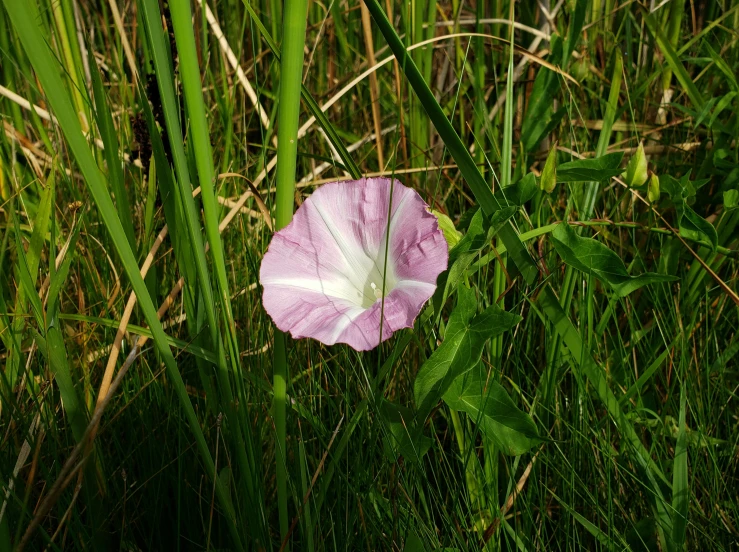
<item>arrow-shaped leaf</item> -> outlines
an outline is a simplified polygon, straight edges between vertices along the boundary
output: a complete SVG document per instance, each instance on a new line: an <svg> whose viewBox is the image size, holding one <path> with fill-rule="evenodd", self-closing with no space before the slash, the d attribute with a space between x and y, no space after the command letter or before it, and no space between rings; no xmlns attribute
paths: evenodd
<svg viewBox="0 0 739 552"><path fill-rule="evenodd" d="M623 156L623 152L618 152L591 159L581 159L559 165L556 174L557 182L581 182L604 181L621 174L622 170L620 167Z"/></svg>
<svg viewBox="0 0 739 552"><path fill-rule="evenodd" d="M525 453L540 441L536 425L529 415L518 408L502 385L488 377L480 364L455 380L442 398L451 408L468 413L472 419L477 421L485 438L493 442L503 453L516 456Z"/></svg>
<svg viewBox="0 0 739 552"><path fill-rule="evenodd" d="M414 391L419 420L424 420L442 396L456 378L470 369L479 362L484 344L487 340L512 328L521 320L520 316L504 311L493 304L481 313L476 315L477 303L474 290L461 286L458 291L458 303L450 317L444 341L420 369L414 384Z"/></svg>
<svg viewBox="0 0 739 552"><path fill-rule="evenodd" d="M718 236L714 226L694 211L687 203L686 199L695 195L697 189L704 185L706 181L697 181L693 182L689 180L689 173L678 180L668 175L663 176L660 182L663 188L670 196L676 210L680 234L692 240L709 242L711 248L715 251L718 244Z"/></svg>
<svg viewBox="0 0 739 552"><path fill-rule="evenodd" d="M678 278L654 273L647 273L637 276L630 276L623 262L617 254L595 239L580 237L568 224L561 224L551 233L555 249L566 264L570 265L586 274L594 276L602 282L610 286L621 298L643 286L652 283L673 281Z"/></svg>

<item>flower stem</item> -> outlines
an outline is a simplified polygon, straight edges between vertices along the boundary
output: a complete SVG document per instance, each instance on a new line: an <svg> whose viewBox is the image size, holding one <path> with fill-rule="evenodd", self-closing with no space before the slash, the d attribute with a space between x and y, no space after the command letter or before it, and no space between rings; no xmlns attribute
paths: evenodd
<svg viewBox="0 0 739 552"><path fill-rule="evenodd" d="M275 220L276 230L280 230L289 224L293 214L300 100L304 55L303 57L307 18L307 0L285 0L283 12L283 43L280 70L280 81L278 123L278 160L276 176L276 197ZM274 415L277 437L276 470L280 532L283 541L287 538L288 522L287 458L286 449L286 401L287 361L285 335L276 330L275 341L273 376L274 388ZM290 548L286 543L283 550Z"/></svg>

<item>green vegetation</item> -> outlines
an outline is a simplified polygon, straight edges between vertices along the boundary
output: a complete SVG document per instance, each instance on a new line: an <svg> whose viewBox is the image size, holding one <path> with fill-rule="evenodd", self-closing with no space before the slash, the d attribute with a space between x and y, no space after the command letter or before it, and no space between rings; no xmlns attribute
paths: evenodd
<svg viewBox="0 0 739 552"><path fill-rule="evenodd" d="M610 550L733 550L739 547L739 147L739 1L643 2L508 2L237 0L131 0L1 0L0 19L0 550ZM415 324L368 352L291 338L276 329L260 304L259 265L274 230L288 225L294 208L324 181L391 174L420 193L438 217L450 246L449 267Z"/></svg>

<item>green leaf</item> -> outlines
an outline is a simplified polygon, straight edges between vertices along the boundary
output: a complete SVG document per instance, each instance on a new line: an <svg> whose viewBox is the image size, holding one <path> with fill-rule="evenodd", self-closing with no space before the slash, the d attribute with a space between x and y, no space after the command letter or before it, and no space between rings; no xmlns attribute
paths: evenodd
<svg viewBox="0 0 739 552"><path fill-rule="evenodd" d="M727 210L731 210L736 209L739 205L739 190L735 189L723 191L723 200L724 206Z"/></svg>
<svg viewBox="0 0 739 552"><path fill-rule="evenodd" d="M502 385L487 376L480 363L462 376L456 378L443 396L443 400L453 409L466 412L477 422L485 438L494 443L503 453L514 456L523 454L540 442L536 425L529 415L518 408Z"/></svg>
<svg viewBox="0 0 739 552"><path fill-rule="evenodd" d="M591 522L572 507L552 492L551 494L576 521L582 525L584 529L588 531L597 541L606 547L609 551L620 550L624 550L624 546L615 546L608 534L604 532L596 525Z"/></svg>
<svg viewBox="0 0 739 552"><path fill-rule="evenodd" d="M623 152L616 152L591 159L580 159L560 165L557 170L557 182L597 182L607 180L622 173L620 166L623 156Z"/></svg>
<svg viewBox="0 0 739 552"><path fill-rule="evenodd" d="M443 343L421 367L414 383L414 392L418 413L418 419L424 420L442 396L457 377L469 370L480 361L483 347L487 340L512 328L521 320L520 316L504 311L493 304L481 313L476 315L477 305L475 290L460 286L458 293L458 303L450 317Z"/></svg>
<svg viewBox="0 0 739 552"><path fill-rule="evenodd" d="M48 180L41 197L34 220L34 225L27 253L27 257L28 268L31 275L34 286L37 280L38 271L42 248L47 238L51 221L52 208L54 204L55 196L55 185L54 174L52 173Z"/></svg>
<svg viewBox="0 0 739 552"><path fill-rule="evenodd" d="M68 418L75 441L80 442L84 434L87 424L87 415L84 403L80 399L75 388L65 344L59 327L54 326L47 329L45 341L37 332L36 337L39 344L39 351L47 358L51 371L54 375L54 379L58 387L62 401L63 408Z"/></svg>
<svg viewBox="0 0 739 552"><path fill-rule="evenodd" d="M54 271L51 275L49 289L47 295L47 325L51 325L57 320L59 312L59 296L63 288L66 284L71 264L75 257L74 253L78 237L83 226L84 213L77 221L70 233L68 240L69 245L59 269Z"/></svg>
<svg viewBox="0 0 739 552"><path fill-rule="evenodd" d="M718 242L718 236L714 226L698 214L690 207L684 203L679 209L676 204L676 209L678 212L680 234L690 239L698 241L707 241L713 251L717 250Z"/></svg>
<svg viewBox="0 0 739 552"><path fill-rule="evenodd" d="M715 65L724 75L733 91L739 91L739 82L735 73L725 59L711 47L708 41L704 41L703 45L709 53Z"/></svg>
<svg viewBox="0 0 739 552"><path fill-rule="evenodd" d="M660 182L658 177L656 174L652 174L649 181L648 188L648 199L652 204L658 201L660 197Z"/></svg>
<svg viewBox="0 0 739 552"><path fill-rule="evenodd" d="M710 119L708 123L708 128L713 128L716 121L721 113L727 108L731 105L735 97L737 97L737 91L731 91L722 97L716 104Z"/></svg>
<svg viewBox="0 0 739 552"><path fill-rule="evenodd" d="M438 281L437 290L434 295L434 309L440 315L441 307L457 287L463 276L483 248L490 244L492 238L507 222L517 211L519 207L509 206L498 211L491 217L486 217L480 209L474 213L467 232L455 247L449 253L449 269L441 275ZM515 184L506 189L513 191Z"/></svg>
<svg viewBox="0 0 739 552"><path fill-rule="evenodd" d="M577 0L569 3L571 17L569 22L570 26L565 44L563 48L561 62L564 68L569 63L572 52L576 47L583 35L582 31L590 3L586 0Z"/></svg>
<svg viewBox="0 0 739 552"><path fill-rule="evenodd" d="M643 143L640 143L637 150L629 161L625 174L625 181L628 186L638 188L642 186L647 182L648 174L648 170L647 161L643 146Z"/></svg>
<svg viewBox="0 0 739 552"><path fill-rule="evenodd" d="M662 187L670 196L676 210L678 227L681 235L689 239L707 243L714 252L718 245L718 236L715 227L695 212L687 203L686 199L695 195L697 189L704 185L706 181L689 181L689 173L677 180L669 175L662 176L661 183Z"/></svg>
<svg viewBox="0 0 739 552"><path fill-rule="evenodd" d="M580 237L569 225L562 223L553 231L552 237L555 248L565 263L586 274L594 276L602 282L608 285L616 292L619 297L624 297L642 286L653 283L673 281L678 278L654 273L647 273L637 276L630 276L622 260L617 254L595 239Z"/></svg>
<svg viewBox="0 0 739 552"><path fill-rule="evenodd" d="M410 531L407 537L404 545L403 552L426 552L426 549L424 545L422 540L417 536L415 532Z"/></svg>
<svg viewBox="0 0 739 552"><path fill-rule="evenodd" d="M557 178L557 146L556 142L549 153L544 167L541 174L539 186L540 186L541 190L547 193L551 193L554 189L557 182L556 178Z"/></svg>
<svg viewBox="0 0 739 552"><path fill-rule="evenodd" d="M525 176L514 183L504 188L500 187L493 196L501 206L501 210L505 210L508 207L520 207L533 198L537 191L536 176L532 173L527 173ZM497 212L492 216L494 217L498 214Z"/></svg>
<svg viewBox="0 0 739 552"><path fill-rule="evenodd" d="M458 244L462 237L462 233L456 229L452 220L445 214L439 211L433 209L429 212L437 218L438 224L448 244L449 248L451 248Z"/></svg>
<svg viewBox="0 0 739 552"><path fill-rule="evenodd" d="M15 227L15 236L16 248L18 259L17 263L18 269L18 276L20 280L22 296L19 295L21 302L24 296L31 302L31 309L39 328L45 328L43 307L37 291L35 287L35 276L33 276L29 268L27 258L20 238L21 234L17 216L13 212L13 219Z"/></svg>

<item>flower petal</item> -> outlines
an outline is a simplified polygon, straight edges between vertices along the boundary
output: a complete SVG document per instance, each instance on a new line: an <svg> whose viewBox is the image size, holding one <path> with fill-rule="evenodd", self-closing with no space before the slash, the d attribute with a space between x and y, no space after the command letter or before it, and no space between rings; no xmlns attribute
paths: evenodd
<svg viewBox="0 0 739 552"><path fill-rule="evenodd" d="M438 225L438 220L426 209L426 205L418 194L412 194L394 213L391 220L390 237L390 256L393 260L395 277L399 281L410 280L435 284L438 275L447 268L448 256L448 245Z"/></svg>
<svg viewBox="0 0 739 552"><path fill-rule="evenodd" d="M347 325L336 341L346 343L356 350L361 351L370 350L376 347L380 342L380 330L382 334L382 341L389 339L395 331L405 328L410 328L425 302L430 298L436 288L435 284L430 284L419 282L403 282L385 298L383 311L383 302L378 300L372 307L363 311ZM384 321L380 329L380 315L382 311Z"/></svg>
<svg viewBox="0 0 739 552"><path fill-rule="evenodd" d="M263 304L279 329L291 333L295 338L312 337L326 344L345 343L360 351L374 348L380 341L380 312L384 314L382 326L383 341L399 329L411 326L423 305L434 292L436 278L447 266L447 246L435 218L426 210L426 205L415 191L388 179L377 178L327 184L315 191L296 212L290 225L275 234L261 265L260 280L264 288ZM385 266L389 206L391 208L389 249ZM385 298L381 301L382 279L386 272Z"/></svg>
<svg viewBox="0 0 739 552"><path fill-rule="evenodd" d="M294 289L286 286L275 285L266 287L263 299L265 308L271 315L277 327L284 332L290 332L294 339L310 337L318 340L327 345L331 345L337 342L347 326L366 310L341 300L334 300L319 292L304 291L299 294L294 293Z"/></svg>

